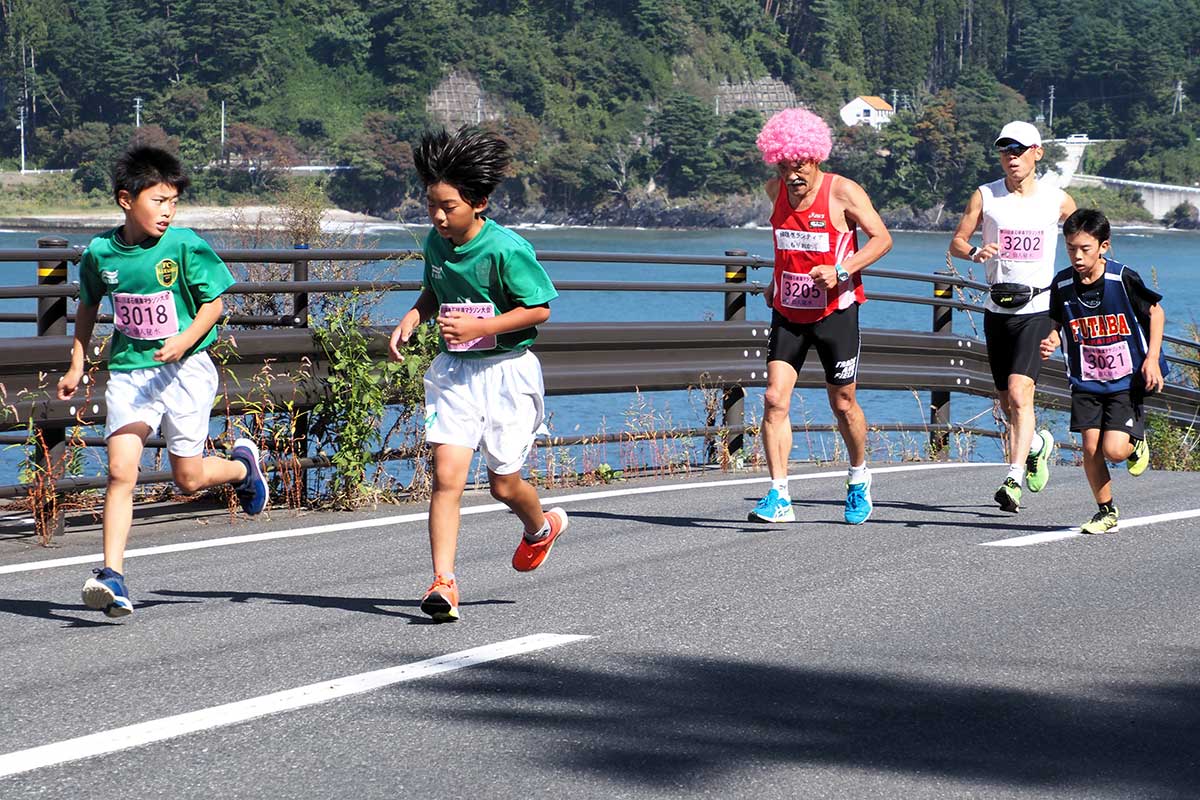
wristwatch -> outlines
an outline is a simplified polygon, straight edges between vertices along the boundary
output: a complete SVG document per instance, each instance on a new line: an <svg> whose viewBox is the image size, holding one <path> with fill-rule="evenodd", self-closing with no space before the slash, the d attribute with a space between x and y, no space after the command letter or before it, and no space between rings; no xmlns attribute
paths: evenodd
<svg viewBox="0 0 1200 800"><path fill-rule="evenodd" d="M850 275L840 263L835 266L836 272L836 276L839 281L846 281L850 279Z"/></svg>
<svg viewBox="0 0 1200 800"><path fill-rule="evenodd" d="M968 252L967 257L969 259L973 259L979 249L977 246L972 246Z"/></svg>

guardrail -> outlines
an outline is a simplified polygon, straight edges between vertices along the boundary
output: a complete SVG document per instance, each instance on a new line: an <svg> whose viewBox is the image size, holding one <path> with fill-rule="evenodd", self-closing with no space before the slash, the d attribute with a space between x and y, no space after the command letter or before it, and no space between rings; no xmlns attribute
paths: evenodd
<svg viewBox="0 0 1200 800"><path fill-rule="evenodd" d="M743 407L745 388L765 386L766 323L745 321L746 298L763 291L765 285L747 280L749 270L774 267L771 261L734 251L712 257L547 251L537 254L542 261L663 264L724 267L724 283L555 281L560 291L709 292L725 295L723 322L550 323L541 328L537 346L549 395L682 389L701 386L722 391L722 418L690 433L708 438L726 434L729 452L741 450L746 429ZM932 297L871 291L872 300L931 306L932 320L929 332L863 329L858 384L860 388L930 392L929 424L885 426L890 429L928 431L932 452L944 450L951 432L962 429L950 423L950 398L955 392L988 397L993 391L984 343L952 332L953 311L980 311L977 303L953 297L955 289L984 292L986 285L953 274L920 274L872 268L869 276L930 284ZM69 427L103 422L105 372L99 371L87 402L55 400L45 383L45 370L63 369L70 350L67 299L77 297L78 287L67 282L68 266L82 252L58 237L45 237L37 250L0 250L0 262L38 261L38 286L0 287L0 298L37 297L37 314L0 314L0 321L37 322L37 336L0 338L0 382L8 390L10 417L0 423L0 443L26 442L28 435L14 433L34 426L48 449L48 464L59 464ZM417 290L419 281L309 280L311 261L375 262L420 257L412 250L302 249L221 249L218 254L229 263L275 263L292 265L291 281L237 283L229 293L274 293L291 296L290 312L280 315L227 315L226 323L264 327L269 330L236 330L237 349L224 368L232 379L247 379L269 359L278 373L305 364L305 379L281 379L265 391L301 410L313 407L323 395L329 365L308 327L310 294L325 292ZM1147 399L1147 408L1185 426L1195 423L1200 405L1200 391L1172 383L1163 392ZM1069 407L1070 389L1059 359L1059 368L1045 369L1039 382L1039 401L1053 407ZM813 358L800 373L798 387L823 388L823 372ZM370 352L376 358L386 358L388 327L371 329ZM60 478L60 491L102 487L104 478ZM239 414L248 410L245 402L229 395L214 414ZM0 498L27 494L28 484L0 485ZM300 467L325 466L328 460L300 453ZM602 440L595 435L555 439L555 445ZM1200 369L1200 361L1171 354L1171 362ZM143 474L142 483L170 480L169 472ZM102 436L83 437L84 445L103 445ZM1194 342L1167 336L1174 343L1195 348ZM151 439L147 446L162 446L161 439ZM91 354L103 360L103 350Z"/></svg>

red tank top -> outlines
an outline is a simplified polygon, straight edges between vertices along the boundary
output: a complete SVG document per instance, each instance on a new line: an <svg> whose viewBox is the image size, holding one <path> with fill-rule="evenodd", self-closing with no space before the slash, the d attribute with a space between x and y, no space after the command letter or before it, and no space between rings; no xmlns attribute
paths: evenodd
<svg viewBox="0 0 1200 800"><path fill-rule="evenodd" d="M826 264L837 265L857 251L857 237L855 225L845 232L836 229L830 217L829 198L832 185L838 176L824 172L814 203L806 210L797 210L791 206L786 185L780 184L771 218L774 238L775 262L773 281L773 307L788 320L798 323L815 322L838 310L867 301L860 276L856 272L832 290L827 290L808 275L814 266Z"/></svg>

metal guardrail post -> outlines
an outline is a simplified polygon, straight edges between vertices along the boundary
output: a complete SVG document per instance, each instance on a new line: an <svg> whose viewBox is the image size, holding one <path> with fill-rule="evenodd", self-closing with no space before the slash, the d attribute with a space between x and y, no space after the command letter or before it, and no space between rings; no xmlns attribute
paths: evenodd
<svg viewBox="0 0 1200 800"><path fill-rule="evenodd" d="M309 410L298 411L295 423L295 440L293 445L297 450L296 456L300 459L307 459L309 455ZM297 328L308 328L310 320L309 311L309 296L307 292L297 292L292 294L292 307L293 325ZM309 260L298 260L293 262L293 280L297 282L309 280ZM300 484L298 488L301 502L307 501L308 492L307 473L302 469L300 475ZM304 243L295 243L294 250L309 250L309 245Z"/></svg>
<svg viewBox="0 0 1200 800"><path fill-rule="evenodd" d="M930 391L930 422L934 429L930 431L929 449L931 458L944 459L948 457L949 434L943 426L949 424L951 415L951 392L943 390ZM933 334L952 335L953 307L946 305L934 305L932 309L932 330ZM934 297L940 299L951 299L953 294L952 284L938 282L933 284ZM937 271L937 275L949 275L949 272Z"/></svg>
<svg viewBox="0 0 1200 800"><path fill-rule="evenodd" d="M740 385L725 389L723 396L723 427L731 430L736 429L738 433L729 435L726 447L729 454L736 453L744 448L744 434L740 432L744 426L744 407L745 391ZM747 292L725 293L724 308L724 321L744 321L746 318ZM747 278L747 267L743 265L727 265L725 269L725 283L745 283ZM731 257L745 257L748 253L744 250L726 250L725 255ZM715 447L710 447L709 462L717 460L713 451Z"/></svg>
<svg viewBox="0 0 1200 800"><path fill-rule="evenodd" d="M65 465L66 443L66 429L62 427L46 427L40 429L40 440L35 443L35 462L38 468L52 472L54 480L61 477ZM45 297L38 299L36 330L38 336L65 336L67 332L67 297ZM39 286L65 285L68 278L68 265L66 261L38 261L37 272ZM67 239L49 236L37 239L38 249L63 248L70 246ZM51 524L53 537L64 533L64 513L60 508ZM63 353L64 362L68 357L69 353Z"/></svg>

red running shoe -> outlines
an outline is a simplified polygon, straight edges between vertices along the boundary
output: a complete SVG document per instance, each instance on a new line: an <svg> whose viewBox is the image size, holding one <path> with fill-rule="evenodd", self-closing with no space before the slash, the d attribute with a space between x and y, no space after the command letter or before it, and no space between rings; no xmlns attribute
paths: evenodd
<svg viewBox="0 0 1200 800"><path fill-rule="evenodd" d="M545 516L550 526L550 531L544 538L531 542L523 536L521 541L513 556L512 565L515 570L525 572L534 570L546 559L555 542L568 527L569 523L567 513L560 507L556 507L545 512Z"/></svg>
<svg viewBox="0 0 1200 800"><path fill-rule="evenodd" d="M448 579L438 574L421 601L420 610L430 616L437 622L454 622L459 620L459 594L456 580L452 578Z"/></svg>

